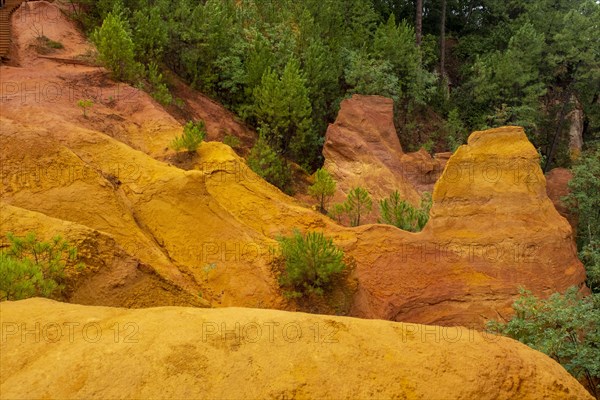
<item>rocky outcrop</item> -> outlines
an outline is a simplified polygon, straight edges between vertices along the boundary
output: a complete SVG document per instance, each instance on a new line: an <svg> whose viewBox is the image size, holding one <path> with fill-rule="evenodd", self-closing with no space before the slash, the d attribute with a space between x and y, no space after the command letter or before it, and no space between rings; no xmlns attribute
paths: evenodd
<svg viewBox="0 0 600 400"><path fill-rule="evenodd" d="M67 287L65 296L69 301L80 304L134 307L149 307L156 304L205 307L209 305L207 301L184 290L180 286L156 273L150 264L145 263L135 256L135 247L126 245L122 247L112 235L72 222L50 217L44 214L0 203L0 233L3 237L5 232L11 232L19 236L24 235L29 232L35 232L39 240L48 241L57 236L68 239L69 243L77 248L78 260L86 265L82 271L72 268L66 268Z"/></svg>
<svg viewBox="0 0 600 400"><path fill-rule="evenodd" d="M532 398L557 399L592 399L583 387L557 363L548 357L511 339L483 334L464 328L448 328L276 311L235 308L215 310L171 307L137 310L69 305L42 299L32 299L18 302L5 302L0 305L2 319L1 392L5 398L87 398L91 399L148 398L270 398L323 399L390 398L432 399L436 398L487 399Z"/></svg>
<svg viewBox="0 0 600 400"><path fill-rule="evenodd" d="M204 142L190 162L191 171L168 164L166 145L182 130L181 125L145 93L112 81L104 69L82 65L58 64L26 52L29 32L21 18L13 20L18 44L26 64L20 68L1 66L2 86L0 125L0 202L0 236L37 231L45 240L58 233L80 246L89 270L71 284L68 300L86 304L134 307L161 305L239 306L295 310L299 306L282 295L271 248L276 248L275 238L296 228L323 232L345 251L348 264L353 267L341 295L326 312L347 313L351 304L355 316L447 325L481 326L488 318L507 317L520 285L541 296L583 283L585 276L574 250L570 229L548 200L535 152L522 131L514 127L476 133L447 163L443 178L437 182L430 222L420 235L381 225L346 228L294 200L256 176L229 147L217 142ZM353 168L359 168L359 183L384 197L396 188L418 200L418 185L412 184L404 163L422 163L429 176L437 164L422 153L403 154L393 127L390 100L359 96L344 102L338 121L330 129L326 151L330 165L345 190L352 186ZM72 57L89 47L77 31L59 12L54 25L43 31L65 44L60 57ZM89 92L101 95L85 118L77 105L83 83ZM55 7L44 2L30 2L31 7ZM110 93L124 94L111 99Z"/></svg>
<svg viewBox="0 0 600 400"><path fill-rule="evenodd" d="M431 190L444 165L423 150L412 154L405 154L401 147L393 121L393 101L387 97L354 95L343 101L335 123L330 125L327 131L323 151L325 161L324 168L330 172L337 183L337 191L334 197L334 202L342 202L351 188L359 186L367 189L377 204L377 200L388 197L394 190L398 190L402 198L416 205L419 204L420 192Z"/></svg>
<svg viewBox="0 0 600 400"><path fill-rule="evenodd" d="M577 217L565 203L562 198L570 194L570 190L568 184L573 177L573 175L570 170L563 168L554 168L547 173L545 177L547 183L546 188L547 194L557 210L562 216L568 220L574 232L577 232Z"/></svg>
<svg viewBox="0 0 600 400"><path fill-rule="evenodd" d="M569 224L558 213L546 195L545 180L537 160L538 155L520 127L504 127L471 134L467 145L461 146L449 161L435 187L430 219L424 230L417 234L387 231L375 226L361 228L356 253L364 254L357 266L359 285L353 311L356 316L448 325L457 324L481 326L487 318L508 318L520 285L544 297L573 285L584 286L585 273L576 253Z"/></svg>
<svg viewBox="0 0 600 400"><path fill-rule="evenodd" d="M43 127L22 125L2 118L2 142L5 147L0 157L3 167L0 187L3 203L54 218L54 229L60 232L62 221L68 221L111 236L123 250L170 283L195 296L201 295L215 305L234 305L283 307L276 281L270 272L268 250L274 241L258 229L248 227L253 218L265 233L270 231L265 214L254 211L246 220L239 220L232 214L236 206L229 206L231 201L252 203L263 185L269 186L246 168L244 162L227 146L214 142L203 144L198 156L203 162L195 171L184 171L156 160L101 133L72 126L66 131L49 131ZM5 215L4 222L0 228L0 234L4 235L9 229L18 234L26 233L18 214ZM30 224L27 229L50 231L41 217L37 227ZM244 188L248 182L253 182L253 192ZM271 210L263 206L264 213Z"/></svg>

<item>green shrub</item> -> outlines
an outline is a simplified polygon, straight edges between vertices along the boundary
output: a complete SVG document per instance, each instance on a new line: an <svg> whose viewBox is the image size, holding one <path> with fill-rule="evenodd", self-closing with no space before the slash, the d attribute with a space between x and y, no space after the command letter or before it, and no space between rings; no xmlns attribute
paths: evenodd
<svg viewBox="0 0 600 400"><path fill-rule="evenodd" d="M372 210L372 200L367 190L360 187L351 189L344 204L344 208L350 220L350 225L354 227L360 225L361 218Z"/></svg>
<svg viewBox="0 0 600 400"><path fill-rule="evenodd" d="M332 205L328 213L329 217L335 220L339 223L341 224L342 222L342 217L346 214L346 210L345 209L344 204L337 203Z"/></svg>
<svg viewBox="0 0 600 400"><path fill-rule="evenodd" d="M304 75L297 60L291 58L287 63L281 75L270 69L266 70L262 77L260 85L253 89L254 101L251 109L261 131L272 148L280 154L288 156L304 167L312 165L319 149L319 138L313 128L311 105Z"/></svg>
<svg viewBox="0 0 600 400"><path fill-rule="evenodd" d="M394 191L389 198L380 200L380 218L378 222L395 226L406 231L417 232L421 231L429 219L429 211L431 207L431 195L428 191L423 194L420 207L416 208L406 201L400 199L399 191Z"/></svg>
<svg viewBox="0 0 600 400"><path fill-rule="evenodd" d="M325 207L330 198L334 195L336 187L336 183L331 176L328 171L320 167L315 174L315 183L308 188L309 194L315 198L319 203L320 210L323 214L327 212Z"/></svg>
<svg viewBox="0 0 600 400"><path fill-rule="evenodd" d="M445 126L447 133L447 141L450 151L455 152L458 147L466 142L467 135L467 131L463 124L457 108L450 110Z"/></svg>
<svg viewBox="0 0 600 400"><path fill-rule="evenodd" d="M87 116L86 112L87 108L91 108L94 104L94 102L92 100L88 99L80 99L77 103L78 106L82 109L83 115L83 116L87 118Z"/></svg>
<svg viewBox="0 0 600 400"><path fill-rule="evenodd" d="M103 22L101 27L96 29L93 33L91 37L96 46L99 53L99 58L107 68L111 70L115 79L132 82L136 79L139 74L142 66L134 60L134 44L131 38L129 26L127 18L120 13L113 11L107 15Z"/></svg>
<svg viewBox="0 0 600 400"><path fill-rule="evenodd" d="M351 227L360 226L361 218L367 214L372 210L372 200L367 190L360 187L357 187L350 190L345 201L340 204L333 204L331 210L328 215L339 223L346 219L347 219Z"/></svg>
<svg viewBox="0 0 600 400"><path fill-rule="evenodd" d="M190 153L195 152L204 139L206 135L206 131L204 121L201 120L196 122L192 121L187 122L183 130L183 134L172 141L170 145L175 151L179 151L184 148Z"/></svg>
<svg viewBox="0 0 600 400"><path fill-rule="evenodd" d="M41 36L40 39L41 42L48 47L54 49L62 49L65 47L64 46L61 42L55 41L45 36Z"/></svg>
<svg viewBox="0 0 600 400"><path fill-rule="evenodd" d="M600 196L597 194L600 193L600 145L582 153L578 161L572 168L573 178L569 183L569 187L571 192L565 199L568 205L574 208L579 217L578 232L577 236L579 249L581 249L587 244L596 239L600 240Z"/></svg>
<svg viewBox="0 0 600 400"><path fill-rule="evenodd" d="M600 194L600 145L582 153L578 162L572 167L573 179L569 182L570 194L563 199L568 206L575 211L578 217L577 242L580 257L586 268L588 277L588 286L597 292L600 291Z"/></svg>
<svg viewBox="0 0 600 400"><path fill-rule="evenodd" d="M229 146L234 149L238 149L239 148L241 144L240 139L236 136L230 134L226 135L225 135L222 141L225 144Z"/></svg>
<svg viewBox="0 0 600 400"><path fill-rule="evenodd" d="M579 253L579 257L585 267L587 276L587 286L595 293L600 293L600 240L594 240L585 245Z"/></svg>
<svg viewBox="0 0 600 400"><path fill-rule="evenodd" d="M173 102L173 98L167 86L163 80L163 75L159 72L158 67L156 63L153 62L148 65L148 79L153 89L151 96L162 105L169 105Z"/></svg>
<svg viewBox="0 0 600 400"><path fill-rule="evenodd" d="M258 139L251 151L247 161L250 168L256 173L268 182L274 185L286 193L291 194L291 189L290 185L291 181L291 171L289 166L284 158L276 153L269 145L263 134L260 134Z"/></svg>
<svg viewBox="0 0 600 400"><path fill-rule="evenodd" d="M596 295L580 298L576 287L572 287L563 295L556 293L546 299L540 299L534 296L529 292L521 289L521 297L512 305L516 315L507 323L492 321L488 323L488 330L508 336L546 354L563 365L566 370L579 380L586 382L588 388L597 398L600 393L600 331L600 297Z"/></svg>
<svg viewBox="0 0 600 400"><path fill-rule="evenodd" d="M8 232L7 237L10 243L10 247L0 253L0 300L18 300L36 296L56 298L61 295L64 289L65 275L65 270L67 263L76 260L76 248L71 246L59 236L54 237L50 242L44 242L37 240L35 233L29 233L24 237L17 237ZM82 268L82 264L76 266Z"/></svg>
<svg viewBox="0 0 600 400"><path fill-rule="evenodd" d="M332 239L326 237L320 232L309 232L303 235L298 230L294 230L292 237L278 237L281 254L285 262L285 271L280 278L280 285L291 289L287 294L291 297L299 297L311 293L322 295L329 284L334 275L340 273L347 267L343 261L344 252L335 246Z"/></svg>

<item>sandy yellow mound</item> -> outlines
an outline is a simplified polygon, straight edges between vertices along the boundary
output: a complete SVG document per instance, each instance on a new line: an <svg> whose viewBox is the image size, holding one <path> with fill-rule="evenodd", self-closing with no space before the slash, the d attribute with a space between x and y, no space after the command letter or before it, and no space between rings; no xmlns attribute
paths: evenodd
<svg viewBox="0 0 600 400"><path fill-rule="evenodd" d="M336 399L345 398L448 399L582 399L591 398L580 384L558 364L546 356L510 339L483 335L471 330L276 311L238 308L206 309L169 307L133 310L65 304L43 299L32 299L18 302L5 302L0 305L2 326L1 379L0 390L4 398L201 398L220 399L291 398Z"/></svg>

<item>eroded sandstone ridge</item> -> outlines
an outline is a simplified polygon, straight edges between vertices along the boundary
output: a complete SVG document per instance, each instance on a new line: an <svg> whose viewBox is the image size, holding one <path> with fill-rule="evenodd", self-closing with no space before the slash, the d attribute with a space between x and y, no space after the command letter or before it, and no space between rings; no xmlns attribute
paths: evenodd
<svg viewBox="0 0 600 400"><path fill-rule="evenodd" d="M342 101L340 110L335 122L327 130L323 153L325 161L324 166L332 175L337 183L337 190L333 201L343 201L351 188L359 186L368 190L377 205L377 200L388 197L396 189L403 198L418 206L421 191L430 191L441 172L445 161L434 159L424 150L408 154L403 151L393 122L393 99L377 96L354 95L350 98Z"/></svg>
<svg viewBox="0 0 600 400"><path fill-rule="evenodd" d="M482 334L463 328L449 328L277 311L236 308L214 309L167 307L139 310L71 305L43 299L30 299L17 302L5 302L0 305L2 322L1 391L5 398L86 398L91 399L122 398L273 398L324 399L391 398L426 399L448 398L467 399L592 399L585 389L554 360L511 339Z"/></svg>
<svg viewBox="0 0 600 400"><path fill-rule="evenodd" d="M360 316L438 324L470 324L490 318L506 318L520 285L544 297L573 285L583 286L585 271L577 256L570 225L556 210L546 194L545 179L538 164L537 153L520 127L504 127L473 133L466 144L460 147L447 163L443 174L435 186L430 220L423 231L417 234L383 232L379 226L364 227L356 251L364 254L357 270L360 284L354 307L354 314Z"/></svg>
<svg viewBox="0 0 600 400"><path fill-rule="evenodd" d="M13 20L17 54L22 66L0 66L2 75L0 129L0 236L36 231L45 241L58 233L77 246L88 268L71 283L68 300L83 304L134 307L177 305L225 307L236 306L296 310L296 305L282 296L272 262L277 235L290 234L293 229L322 231L344 250L354 270L348 280L344 306L330 312L351 313L355 316L447 325L481 326L488 318L507 317L520 285L542 296L584 283L584 271L576 256L569 226L554 209L545 192L545 181L537 164L537 154L520 128L510 127L472 134L469 143L453 155L436 187L430 222L422 233L416 234L377 224L348 229L291 198L259 178L231 148L219 142L204 142L185 170L171 162L177 157L167 144L183 130L180 124L146 93L112 80L104 68L39 58L30 46L34 40L28 25L31 20L17 14ZM347 158L332 158L351 179L352 166L365 163L367 171L380 169L390 180L390 192L403 181L414 198L418 190L402 177L392 173L405 159L392 125L391 101L380 98L363 100L346 102L335 128L365 139L362 151L332 134L325 150ZM59 54L63 59L83 54L92 47L53 4L33 1L26 6L45 10L40 16L56 16L49 20L36 20L39 28L65 45ZM84 117L76 101L89 96L95 102ZM372 177L365 184L389 182Z"/></svg>

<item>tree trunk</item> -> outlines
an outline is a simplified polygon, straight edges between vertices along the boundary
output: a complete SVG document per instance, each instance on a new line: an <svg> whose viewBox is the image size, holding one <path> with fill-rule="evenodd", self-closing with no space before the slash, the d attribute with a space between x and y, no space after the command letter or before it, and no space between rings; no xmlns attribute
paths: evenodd
<svg viewBox="0 0 600 400"><path fill-rule="evenodd" d="M446 8L447 2L446 0L442 0L441 12L440 27L440 78L444 81L446 77L445 66L445 57L446 49L445 38L446 16Z"/></svg>
<svg viewBox="0 0 600 400"><path fill-rule="evenodd" d="M416 3L416 21L415 25L416 41L416 45L420 47L422 40L422 27L423 5L423 0L417 0Z"/></svg>

